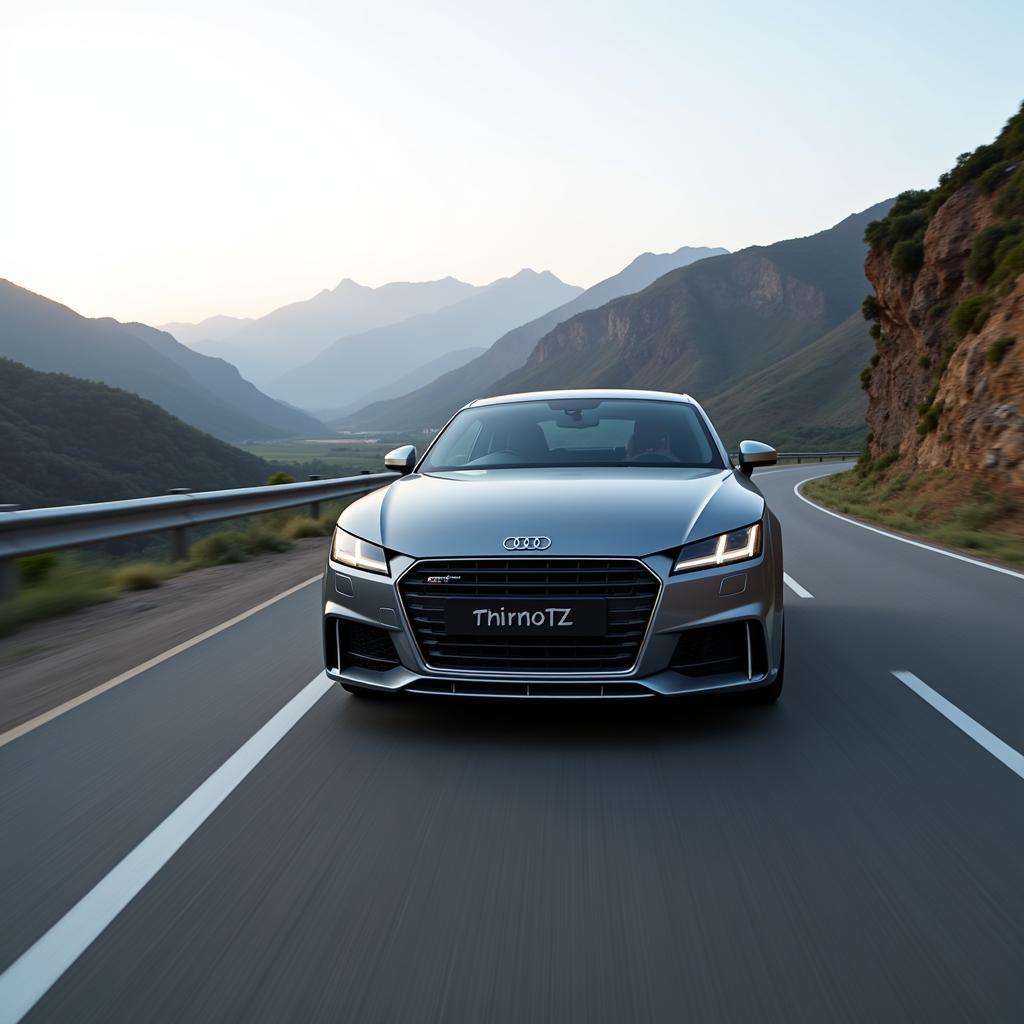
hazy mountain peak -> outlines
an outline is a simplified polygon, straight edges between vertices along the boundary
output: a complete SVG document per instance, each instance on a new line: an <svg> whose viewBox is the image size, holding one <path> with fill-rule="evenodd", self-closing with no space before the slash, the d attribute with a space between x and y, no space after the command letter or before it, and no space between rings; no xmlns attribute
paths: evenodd
<svg viewBox="0 0 1024 1024"><path fill-rule="evenodd" d="M336 296L340 294L357 294L374 290L366 286L362 285L349 277L345 277L337 284L333 290L324 289L320 294L332 294Z"/></svg>
<svg viewBox="0 0 1024 1024"><path fill-rule="evenodd" d="M672 265L683 264L710 257L729 254L729 250L723 247L705 247L683 246L669 253L656 253L652 251L647 251L634 258L621 273L625 273L652 265L656 263L665 264L665 270L672 269Z"/></svg>
<svg viewBox="0 0 1024 1024"><path fill-rule="evenodd" d="M612 299L639 291L668 271L727 251L723 249L683 246L674 253L641 255L616 274L575 295L566 302L500 336L483 355L431 381L425 381L424 386L403 397L378 402L343 420L346 426L393 429L432 427L440 424L459 406L487 392L496 381L525 363L538 340L560 323L578 314L601 306ZM563 286L554 275L545 278L539 274L532 280L547 287ZM508 288L514 292L517 283Z"/></svg>
<svg viewBox="0 0 1024 1024"><path fill-rule="evenodd" d="M582 290L564 283L552 273L523 268L511 277L499 279L480 289L449 279L444 289L462 292L449 304L372 330L340 336L308 363L284 374L270 389L274 394L304 408L327 408L355 404L372 390L393 379L396 367L408 373L453 353L483 347L513 327L561 305ZM404 290L440 287L440 281L428 285L405 285Z"/></svg>
<svg viewBox="0 0 1024 1024"><path fill-rule="evenodd" d="M393 282L372 288L345 277L332 288L322 290L312 297L282 306L226 336L199 337L187 330L175 335L184 341L183 333L204 354L224 358L238 366L245 377L262 387L279 378L282 373L310 359L340 337L360 333L440 309L463 300L482 290L449 276L437 281L421 282Z"/></svg>
<svg viewBox="0 0 1024 1024"><path fill-rule="evenodd" d="M539 272L529 267L524 267L507 280L517 280L542 279L556 281L562 281L554 273L549 270L543 270Z"/></svg>

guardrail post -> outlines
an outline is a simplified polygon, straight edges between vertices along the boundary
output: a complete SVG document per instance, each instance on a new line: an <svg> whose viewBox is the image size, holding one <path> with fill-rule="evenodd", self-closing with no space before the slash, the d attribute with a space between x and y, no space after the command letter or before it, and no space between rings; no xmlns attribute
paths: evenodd
<svg viewBox="0 0 1024 1024"><path fill-rule="evenodd" d="M170 562L176 562L187 561L189 556L189 540L187 527L178 527L171 530Z"/></svg>
<svg viewBox="0 0 1024 1024"><path fill-rule="evenodd" d="M11 600L17 597L19 578L17 561L13 559L6 559L0 562L0 602Z"/></svg>
<svg viewBox="0 0 1024 1024"><path fill-rule="evenodd" d="M319 519L320 515L320 501L314 501L309 504L309 515L311 519ZM322 480L322 475L310 475L307 480L313 481Z"/></svg>
<svg viewBox="0 0 1024 1024"><path fill-rule="evenodd" d="M170 562L176 562L187 561L189 557L189 533L187 525L173 528L170 532L171 537L170 552ZM168 494L179 495L186 495L191 493L191 488L172 488L167 491Z"/></svg>
<svg viewBox="0 0 1024 1024"><path fill-rule="evenodd" d="M0 602L10 600L17 596L19 580L18 562L13 558L0 560ZM19 504L0 504L0 513L7 513L15 511L21 507Z"/></svg>

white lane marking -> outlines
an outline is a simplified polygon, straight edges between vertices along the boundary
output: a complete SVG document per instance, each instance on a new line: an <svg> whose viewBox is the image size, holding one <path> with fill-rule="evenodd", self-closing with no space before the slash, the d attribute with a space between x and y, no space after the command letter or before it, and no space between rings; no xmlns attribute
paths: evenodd
<svg viewBox="0 0 1024 1024"><path fill-rule="evenodd" d="M320 580L323 574L321 573L284 591L176 646L45 712L0 734L0 747L41 726L82 704L235 625L279 601Z"/></svg>
<svg viewBox="0 0 1024 1024"><path fill-rule="evenodd" d="M802 485L815 477L800 481L793 488L794 494L803 501L819 511L848 523L900 542L970 564L1023 580L1024 573L915 540L860 522L826 508L803 495L799 490Z"/></svg>
<svg viewBox="0 0 1024 1024"><path fill-rule="evenodd" d="M52 927L0 975L0 1024L16 1024L38 1001L272 749L333 685L323 672L302 689L189 796Z"/></svg>
<svg viewBox="0 0 1024 1024"><path fill-rule="evenodd" d="M914 674L905 670L892 670L892 674L958 728L1000 761L1020 778L1024 779L1024 755L1015 750L926 684Z"/></svg>
<svg viewBox="0 0 1024 1024"><path fill-rule="evenodd" d="M790 576L789 574L784 572L783 577L784 582L799 598L810 599L814 596Z"/></svg>

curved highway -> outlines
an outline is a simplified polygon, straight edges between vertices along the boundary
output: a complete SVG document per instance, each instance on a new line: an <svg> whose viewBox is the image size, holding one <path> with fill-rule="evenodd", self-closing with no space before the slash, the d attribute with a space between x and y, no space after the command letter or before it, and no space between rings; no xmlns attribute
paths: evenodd
<svg viewBox="0 0 1024 1024"><path fill-rule="evenodd" d="M787 689L776 707L756 708L729 701L580 705L357 700L320 678L318 587L308 586L0 748L0 1021L243 1021L496 1022L1021 1020L1024 1014L1024 676L1021 666L1024 577L941 554L827 515L796 497L794 484L832 468L797 466L754 475L784 524L787 570Z"/></svg>

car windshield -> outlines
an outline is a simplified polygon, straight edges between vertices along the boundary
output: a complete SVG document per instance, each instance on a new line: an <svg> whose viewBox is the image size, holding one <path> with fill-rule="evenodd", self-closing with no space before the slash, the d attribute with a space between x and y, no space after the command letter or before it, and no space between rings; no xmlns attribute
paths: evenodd
<svg viewBox="0 0 1024 1024"><path fill-rule="evenodd" d="M547 401L536 400L469 408L460 412L436 440L420 468L421 473L473 469L608 466L667 466L696 468L723 468L723 462L702 416L689 403L640 399L566 399Z"/></svg>

